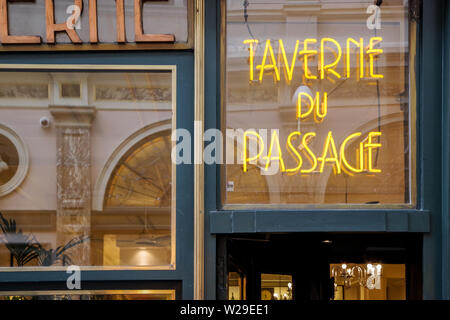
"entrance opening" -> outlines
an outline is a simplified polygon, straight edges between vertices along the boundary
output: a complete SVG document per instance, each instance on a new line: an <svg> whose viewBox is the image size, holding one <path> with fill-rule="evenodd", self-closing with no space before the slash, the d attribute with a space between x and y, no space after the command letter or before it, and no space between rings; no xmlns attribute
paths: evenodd
<svg viewBox="0 0 450 320"><path fill-rule="evenodd" d="M422 236L417 234L330 234L326 233L310 234L278 234L232 235L219 237L218 260L226 263L218 263L218 281L217 298L225 300L351 300L417 300L422 298L421 283L421 270Z"/></svg>

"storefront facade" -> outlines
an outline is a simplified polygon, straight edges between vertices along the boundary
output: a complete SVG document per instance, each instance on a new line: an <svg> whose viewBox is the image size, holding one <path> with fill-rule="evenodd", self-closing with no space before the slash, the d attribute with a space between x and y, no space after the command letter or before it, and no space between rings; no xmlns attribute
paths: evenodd
<svg viewBox="0 0 450 320"><path fill-rule="evenodd" d="M449 173L448 55L450 11L445 1L389 1L367 2L311 1L154 1L43 1L29 3L1 1L0 104L0 204L2 235L0 250L0 296L6 299L38 296L83 299L237 299L361 300L450 299Z"/></svg>

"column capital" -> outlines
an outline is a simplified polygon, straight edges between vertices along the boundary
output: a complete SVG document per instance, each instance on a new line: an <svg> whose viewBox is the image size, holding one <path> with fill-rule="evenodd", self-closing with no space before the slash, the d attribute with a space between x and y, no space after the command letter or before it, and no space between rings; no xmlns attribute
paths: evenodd
<svg viewBox="0 0 450 320"><path fill-rule="evenodd" d="M96 107L84 107L64 106L50 105L49 110L55 120L56 127L74 127L79 128L81 127L86 128L90 128L95 117L96 113Z"/></svg>

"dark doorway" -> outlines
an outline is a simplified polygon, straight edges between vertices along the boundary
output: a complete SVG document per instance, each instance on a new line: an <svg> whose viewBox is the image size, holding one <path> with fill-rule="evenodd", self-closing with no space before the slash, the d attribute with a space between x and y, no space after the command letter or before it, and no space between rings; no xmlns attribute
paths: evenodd
<svg viewBox="0 0 450 320"><path fill-rule="evenodd" d="M403 279L383 279L385 285L402 286L404 293L396 296L412 300L421 299L421 260L422 244L421 235L411 234L322 234L267 234L222 236L218 238L217 295L218 299L255 300L267 299L286 300L326 300L342 298L351 286L349 285L339 289L339 276L332 278L331 268L349 264L348 268L360 265L364 268L372 262L384 267L393 266L403 268ZM383 295L374 295L374 291L362 293L367 280L364 280L361 299L395 299L394 289L386 289ZM348 292L346 299L351 298Z"/></svg>

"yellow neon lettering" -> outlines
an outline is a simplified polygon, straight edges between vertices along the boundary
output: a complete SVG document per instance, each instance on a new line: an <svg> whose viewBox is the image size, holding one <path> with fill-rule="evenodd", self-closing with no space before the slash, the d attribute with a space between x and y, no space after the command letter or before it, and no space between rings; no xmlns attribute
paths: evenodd
<svg viewBox="0 0 450 320"><path fill-rule="evenodd" d="M327 114L328 109L327 104L327 100L328 94L325 92L323 95L322 104L320 101L320 92L317 92L314 99L307 93L303 92L298 93L297 106L297 115L296 119L303 119L307 117L311 114L315 109L314 118L319 122L325 118ZM306 97L309 102L309 108L307 112L302 114L302 97Z"/></svg>
<svg viewBox="0 0 450 320"><path fill-rule="evenodd" d="M272 133L271 141L267 156L266 156L262 158L266 159L266 163L265 170L267 171L272 160L278 160L281 166L281 172L285 172L285 168L284 161L283 161L281 149L277 132L274 130ZM272 157L272 153L274 145L275 143L278 150L278 156L276 157Z"/></svg>
<svg viewBox="0 0 450 320"><path fill-rule="evenodd" d="M370 40L369 49L367 50L367 54L369 54L369 58L370 58L369 62L370 68L369 74L371 78L380 79L384 78L384 76L380 74L374 74L374 57L384 52L383 49L374 49L375 45L380 43L384 40L383 39L382 37L372 37Z"/></svg>
<svg viewBox="0 0 450 320"><path fill-rule="evenodd" d="M260 69L259 81L262 82L265 70L274 70L276 81L280 81L280 77L279 72L277 65L277 62L269 38L266 42L266 44L263 59L261 65L257 65L257 69ZM270 54L270 58L272 62L271 64L266 64L267 56L269 52Z"/></svg>
<svg viewBox="0 0 450 320"><path fill-rule="evenodd" d="M362 142L360 142L360 146L359 150L355 150L357 158L359 159L356 160L359 160L358 164L363 171L364 171L364 143ZM359 154L359 158L358 157Z"/></svg>
<svg viewBox="0 0 450 320"><path fill-rule="evenodd" d="M350 71L351 67L350 58L350 43L352 43L356 45L359 49L360 50L359 55L359 64L360 78L364 78L364 42L363 38L360 38L359 42L351 38L347 38L347 50L346 69L347 73L345 77L350 78Z"/></svg>
<svg viewBox="0 0 450 320"><path fill-rule="evenodd" d="M294 146L292 144L292 138L295 136L299 136L302 134L301 133L297 131L293 131L288 137L287 142L287 149L293 158L295 158L298 164L296 168L288 169L286 169L286 172L293 172L295 173L299 171L302 165L303 161L301 156Z"/></svg>
<svg viewBox="0 0 450 320"><path fill-rule="evenodd" d="M370 132L368 136L367 142L364 146L367 148L368 152L368 171L371 172L376 173L380 173L381 171L382 170L373 168L372 158L373 154L373 149L376 148L381 148L383 144L379 143L375 143L373 142L373 138L377 137L381 137L382 133L380 132Z"/></svg>
<svg viewBox="0 0 450 320"><path fill-rule="evenodd" d="M304 55L304 74L306 79L317 79L317 76L313 75L309 73L308 62L308 57L311 55L317 55L318 51L316 50L312 50L308 49L308 43L312 44L317 43L317 39L305 39L304 44L304 46L303 50L299 52L300 55Z"/></svg>
<svg viewBox="0 0 450 320"><path fill-rule="evenodd" d="M251 162L249 161L254 161L261 157L262 154L264 150L264 142L260 135L257 132L253 131L246 131L244 132L243 141L243 158L244 156L243 171L247 173L247 164ZM252 157L248 157L247 152L247 144L248 138L249 136L253 136L257 138L258 143L261 147L261 148L259 152L256 156Z"/></svg>
<svg viewBox="0 0 450 320"><path fill-rule="evenodd" d="M341 173L341 169L340 164L338 159L338 155L335 144L332 134L331 130L328 134L323 151L322 157L321 157L317 160L321 161L320 172L322 173L327 162L334 163L337 170L338 175L339 174ZM328 157L329 150L330 148L331 153L331 157Z"/></svg>
<svg viewBox="0 0 450 320"><path fill-rule="evenodd" d="M254 48L254 44L258 44L259 41L257 40L252 39L248 40L244 40L243 43L245 44L249 44L249 65L250 81L253 81L254 79L254 54L255 56Z"/></svg>
<svg viewBox="0 0 450 320"><path fill-rule="evenodd" d="M300 92L298 95L297 108L297 119L301 119L305 118L311 114L313 110L315 104L313 99L309 94L304 92ZM306 113L302 114L301 110L302 104L302 97L306 97L309 101L310 105L309 109Z"/></svg>
<svg viewBox="0 0 450 320"><path fill-rule="evenodd" d="M365 148L364 150L364 153L363 166L366 171L368 167L368 152Z"/></svg>
<svg viewBox="0 0 450 320"><path fill-rule="evenodd" d="M309 132L304 135L302 141L303 150L305 150L307 154L307 157L310 161L312 165L310 169L301 170L301 173L310 173L314 171L316 169L317 165L317 159L315 155L312 151L308 146L309 141L310 141L309 137L315 137L316 133L313 132Z"/></svg>
<svg viewBox="0 0 450 320"><path fill-rule="evenodd" d="M325 72L327 71L332 74L335 75L339 80L341 77L339 73L338 74L335 70L331 69L336 66L339 62L341 58L342 54L342 50L340 44L335 40L331 38L322 38L321 43L320 61L321 79L325 79ZM332 43L337 47L338 51L337 57L336 57L334 62L330 64L326 65L325 64L325 44L326 42L330 42Z"/></svg>
<svg viewBox="0 0 450 320"><path fill-rule="evenodd" d="M360 164L360 168L355 168L350 165L347 160L345 154L345 148L348 142L353 139L361 136L363 134L359 132L358 132L349 136L345 139L341 145L340 150L340 155L341 165L344 164L342 169L347 168L350 172L359 173L363 171L362 161L363 157L363 148L361 145L359 152L359 161L356 162Z"/></svg>
<svg viewBox="0 0 450 320"><path fill-rule="evenodd" d="M328 109L327 105L327 101L328 93L326 92L324 92L323 96L322 103L320 103L320 93L318 92L317 91L315 103L316 105L316 114L317 118L322 119L326 117Z"/></svg>
<svg viewBox="0 0 450 320"><path fill-rule="evenodd" d="M283 58L284 65L284 69L287 75L288 82L289 84L292 80L294 71L295 63L297 56L299 44L299 40L296 41L296 44L292 60L292 62L291 66L289 66L283 42L280 38L279 43L279 47L281 54Z"/></svg>

